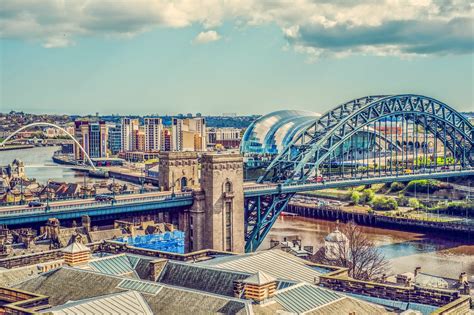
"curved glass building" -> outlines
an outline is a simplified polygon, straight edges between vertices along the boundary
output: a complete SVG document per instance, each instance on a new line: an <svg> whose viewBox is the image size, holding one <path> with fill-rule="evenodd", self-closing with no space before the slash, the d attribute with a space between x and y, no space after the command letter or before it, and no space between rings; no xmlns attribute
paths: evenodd
<svg viewBox="0 0 474 315"><path fill-rule="evenodd" d="M292 110L282 110L270 113L261 117L256 120L248 127L243 136L240 149L242 153L263 155L266 154L273 155L277 154L297 136L300 132L304 131L307 127L321 116L320 114L308 111Z"/></svg>

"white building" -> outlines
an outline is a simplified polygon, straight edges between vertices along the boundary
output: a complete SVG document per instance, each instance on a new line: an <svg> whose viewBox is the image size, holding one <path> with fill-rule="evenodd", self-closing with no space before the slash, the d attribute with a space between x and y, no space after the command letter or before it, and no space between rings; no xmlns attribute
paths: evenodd
<svg viewBox="0 0 474 315"><path fill-rule="evenodd" d="M172 142L171 149L174 151L205 151L207 145L206 134L206 130L205 119L201 117L197 117L193 118L189 118L181 119L174 118L172 125Z"/></svg>
<svg viewBox="0 0 474 315"><path fill-rule="evenodd" d="M139 123L138 119L124 118L122 118L121 131L122 129L122 135L121 139L122 143L122 147L123 151L127 152L128 151L133 151L135 150L134 146L135 142L134 139L135 135L139 128Z"/></svg>
<svg viewBox="0 0 474 315"><path fill-rule="evenodd" d="M162 135L163 129L162 120L159 118L145 118L145 152L156 152L160 150L162 142Z"/></svg>

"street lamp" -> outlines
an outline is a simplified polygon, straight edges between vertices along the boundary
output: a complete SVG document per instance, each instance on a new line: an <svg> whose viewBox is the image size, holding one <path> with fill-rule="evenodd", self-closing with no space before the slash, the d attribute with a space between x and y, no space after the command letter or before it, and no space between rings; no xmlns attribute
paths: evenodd
<svg viewBox="0 0 474 315"><path fill-rule="evenodd" d="M141 189L140 193L143 193L144 191L144 187L145 175L145 171L143 168L141 171L142 176L140 178L141 185Z"/></svg>
<svg viewBox="0 0 474 315"><path fill-rule="evenodd" d="M172 174L172 181L171 192L172 190L171 197L174 198L175 196L175 182L174 171Z"/></svg>
<svg viewBox="0 0 474 315"><path fill-rule="evenodd" d="M46 191L47 195L46 206L46 210L49 210L50 207L49 204L50 195L49 190L49 185L50 179L47 180Z"/></svg>

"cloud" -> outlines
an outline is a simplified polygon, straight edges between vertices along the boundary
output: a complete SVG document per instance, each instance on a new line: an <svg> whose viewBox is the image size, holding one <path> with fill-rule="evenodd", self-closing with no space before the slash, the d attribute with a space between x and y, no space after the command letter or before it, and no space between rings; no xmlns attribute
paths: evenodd
<svg viewBox="0 0 474 315"><path fill-rule="evenodd" d="M219 39L219 34L211 30L226 21L250 28L256 25L274 24L281 28L283 37L295 51L306 54L314 59L323 56L343 57L351 54L405 56L418 56L473 53L474 8L468 0L296 0L292 1L228 0L175 1L161 0L77 0L73 1L57 0L3 0L0 9L0 37L36 41L49 48L71 46L78 37L95 36L129 38L156 28L182 28L197 24L206 29L195 38L195 44Z"/></svg>
<svg viewBox="0 0 474 315"><path fill-rule="evenodd" d="M210 31L200 32L193 41L193 43L199 44L203 44L219 40L221 37L217 32L213 30L208 30Z"/></svg>

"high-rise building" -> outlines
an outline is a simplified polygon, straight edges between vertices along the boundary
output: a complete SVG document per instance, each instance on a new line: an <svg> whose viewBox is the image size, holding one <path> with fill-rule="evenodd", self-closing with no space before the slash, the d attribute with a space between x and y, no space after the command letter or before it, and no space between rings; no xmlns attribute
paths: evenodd
<svg viewBox="0 0 474 315"><path fill-rule="evenodd" d="M108 128L108 147L111 153L111 154L115 155L122 151L122 134L121 125L110 125Z"/></svg>
<svg viewBox="0 0 474 315"><path fill-rule="evenodd" d="M193 118L189 118L181 119L174 118L172 124L172 144L171 149L174 151L205 151L207 143L206 138L206 132L205 119L201 117L197 117Z"/></svg>
<svg viewBox="0 0 474 315"><path fill-rule="evenodd" d="M134 132L133 143L133 151L137 151L144 152L145 150L145 130L143 126L139 126L138 130L135 130Z"/></svg>
<svg viewBox="0 0 474 315"><path fill-rule="evenodd" d="M89 156L92 158L99 158L108 156L107 148L108 134L108 129L106 124L102 121L97 122L83 121L75 121L75 137ZM78 160L84 160L84 155L81 149L76 145L74 149L75 158Z"/></svg>
<svg viewBox="0 0 474 315"><path fill-rule="evenodd" d="M163 127L161 118L145 118L145 141L144 150L147 152L155 152L160 151L162 142L162 137Z"/></svg>
<svg viewBox="0 0 474 315"><path fill-rule="evenodd" d="M121 130L122 132L122 150L126 152L127 151L134 151L135 149L134 147L136 134L135 131L138 131L139 126L139 122L138 119L124 118L122 118Z"/></svg>
<svg viewBox="0 0 474 315"><path fill-rule="evenodd" d="M172 139L171 130L168 128L164 128L162 134L161 151L171 151L172 149Z"/></svg>

